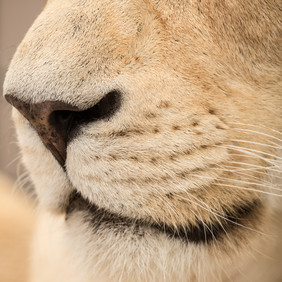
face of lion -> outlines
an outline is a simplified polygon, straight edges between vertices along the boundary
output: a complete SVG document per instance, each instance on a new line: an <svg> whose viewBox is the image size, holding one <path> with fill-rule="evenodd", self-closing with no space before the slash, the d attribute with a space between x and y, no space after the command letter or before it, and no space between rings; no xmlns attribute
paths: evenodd
<svg viewBox="0 0 282 282"><path fill-rule="evenodd" d="M134 274L136 279L152 281L202 281L207 277L208 281L237 277L242 269L255 260L252 256L257 248L270 240L267 236L275 233L274 214L281 176L281 158L278 153L281 148L282 97L279 91L278 4L259 1L230 3L222 1L135 1L49 0L44 10L29 31L17 51L11 63L4 86L7 99L19 109L13 112L25 164L30 172L41 205L47 215L46 226L61 216L62 242L81 273L86 273L84 278L92 281L98 274L106 280L131 280ZM66 112L73 117L68 133L63 162L48 146L38 125L44 106L60 102L72 108ZM20 113L26 117L39 105L38 118L26 120ZM97 106L107 113L106 117L97 115ZM61 113L57 108L49 115ZM109 98L114 107L108 109ZM31 111L21 110L23 105Z"/></svg>

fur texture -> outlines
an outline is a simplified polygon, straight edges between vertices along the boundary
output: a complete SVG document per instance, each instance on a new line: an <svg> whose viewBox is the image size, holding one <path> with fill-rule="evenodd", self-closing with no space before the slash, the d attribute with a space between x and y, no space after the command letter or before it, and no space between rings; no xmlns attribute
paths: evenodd
<svg viewBox="0 0 282 282"><path fill-rule="evenodd" d="M35 216L32 208L33 206L21 193L12 191L13 183L0 172L0 251L0 281L15 282L25 282L29 281L30 249L31 240L34 230Z"/></svg>
<svg viewBox="0 0 282 282"><path fill-rule="evenodd" d="M83 110L93 106L110 91L117 90L122 93L122 106L111 119L85 124L79 128L73 140L68 144L65 171L44 146L34 129L18 112L14 110L14 117L23 154L23 160L33 180L42 212L35 237L33 281L278 281L282 278L279 264L282 254L278 249L281 232L281 200L281 153L282 97L280 87L279 6L277 1L191 1L153 0L149 1L111 0L49 0L18 49L11 63L4 85L5 93L29 103L38 103L49 100L66 102ZM224 227L229 221L234 222L232 227L210 242L198 243L180 240L153 229L150 225L168 226L177 232L184 228L188 231L199 224L206 227L206 232L214 233L209 228L217 223ZM72 211L65 219L65 212L73 191L79 192L86 201L118 217L132 219L133 223L127 226L104 218L97 226L97 216L88 209ZM227 216L239 207L252 205L258 202L258 207L241 220ZM139 227L133 221L142 221L146 225Z"/></svg>

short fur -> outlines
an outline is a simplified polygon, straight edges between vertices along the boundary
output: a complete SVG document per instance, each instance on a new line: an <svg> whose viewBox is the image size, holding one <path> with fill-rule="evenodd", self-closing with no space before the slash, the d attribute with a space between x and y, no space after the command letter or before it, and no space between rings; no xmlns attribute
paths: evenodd
<svg viewBox="0 0 282 282"><path fill-rule="evenodd" d="M94 122L82 126L68 145L65 171L44 146L33 128L18 112L13 112L25 164L33 180L42 212L34 242L33 281L279 281L282 277L280 265L282 254L279 239L281 235L281 154L282 100L280 80L279 17L279 1L239 1L107 0L49 0L18 49L11 63L4 85L5 93L29 103L38 103L49 100L66 102L83 110L93 106L110 91L117 90L122 93L121 107L111 119ZM65 210L74 191L78 192L90 203L121 218L128 218L147 223L136 232L135 225L126 226L102 219L103 223L96 229L92 224L96 217L90 210L75 210L65 218ZM187 241L168 236L163 232L153 230L150 225L168 226L177 232L185 227L187 231L200 224L208 228L218 223L223 226L228 220L234 226L210 242L192 242L187 234ZM252 211L238 223L236 218L226 217L240 207L254 204L259 202L259 208Z"/></svg>

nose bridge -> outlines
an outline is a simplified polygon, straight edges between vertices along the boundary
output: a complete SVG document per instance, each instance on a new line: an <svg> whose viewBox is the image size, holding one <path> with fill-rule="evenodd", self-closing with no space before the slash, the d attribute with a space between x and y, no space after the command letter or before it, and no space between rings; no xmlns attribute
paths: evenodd
<svg viewBox="0 0 282 282"><path fill-rule="evenodd" d="M84 101L94 101L100 98L98 93L102 93L104 88L111 84L116 76L117 70L122 63L116 61L121 55L119 49L122 41L116 29L110 29L110 24L103 21L104 13L102 9L96 9L91 3L91 11L87 11L81 7L70 7L70 4L63 10L58 9L60 1L55 1L50 3L34 23L26 35L23 41L19 47L11 63L5 79L4 88L4 93L9 94L13 91L21 100L24 95L27 100L31 100L37 102L41 102L44 94L44 100L55 100L70 101L70 93L72 93L73 100L81 100L82 108ZM110 83L108 77L113 78Z"/></svg>

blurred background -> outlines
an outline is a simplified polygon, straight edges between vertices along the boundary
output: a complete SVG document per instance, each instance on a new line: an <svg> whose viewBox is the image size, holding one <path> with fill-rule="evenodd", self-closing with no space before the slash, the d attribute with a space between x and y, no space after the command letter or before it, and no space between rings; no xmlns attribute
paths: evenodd
<svg viewBox="0 0 282 282"><path fill-rule="evenodd" d="M0 282L25 282L29 280L29 276L31 252L31 240L34 228L35 216L35 211L33 202L23 195L15 184L16 179L20 172L18 172L20 160L18 148L16 144L16 136L11 118L11 108L7 102L3 99L3 83L6 71L10 61L18 45L36 17L44 7L46 0L0 0Z"/></svg>
<svg viewBox="0 0 282 282"><path fill-rule="evenodd" d="M13 124L11 120L11 107L6 102L3 97L3 83L6 71L10 61L18 45L24 37L24 35L36 17L44 7L46 0L0 0L0 94L1 92L0 99L0 175L4 175L13 180L17 177L17 169L19 161L18 158L18 149L16 143L16 137Z"/></svg>

